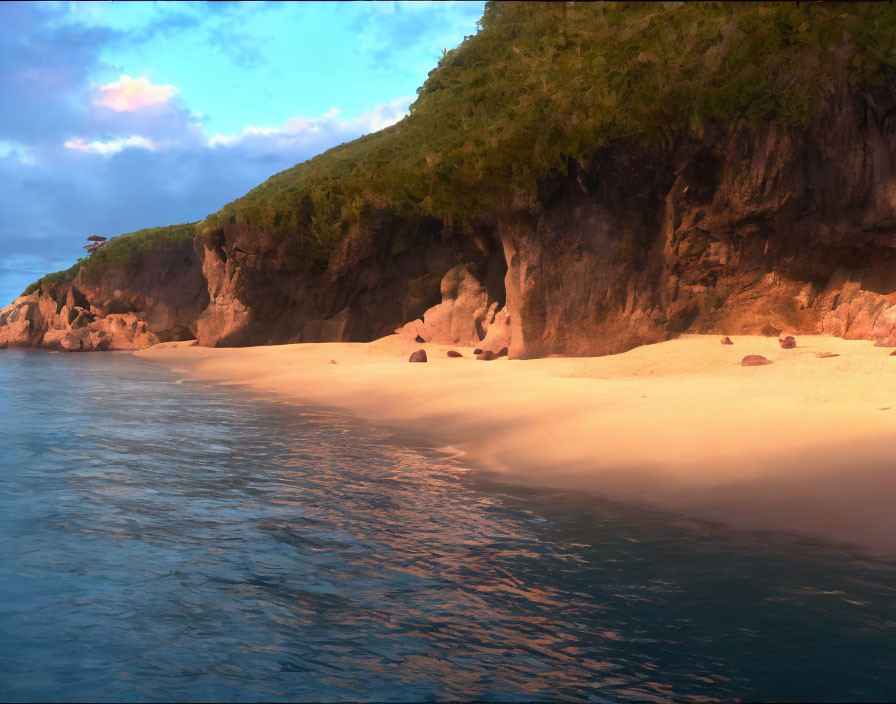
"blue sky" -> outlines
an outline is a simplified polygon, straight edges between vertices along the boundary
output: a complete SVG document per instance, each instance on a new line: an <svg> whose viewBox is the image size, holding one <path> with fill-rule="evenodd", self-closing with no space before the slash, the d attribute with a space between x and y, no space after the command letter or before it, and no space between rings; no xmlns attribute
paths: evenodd
<svg viewBox="0 0 896 704"><path fill-rule="evenodd" d="M0 2L0 214L0 307L42 274L69 267L81 254L88 234L111 236L145 227L199 220L277 172L341 143L399 121L441 54L476 32L484 2L306 2L302 3L58 2L34 3Z"/></svg>

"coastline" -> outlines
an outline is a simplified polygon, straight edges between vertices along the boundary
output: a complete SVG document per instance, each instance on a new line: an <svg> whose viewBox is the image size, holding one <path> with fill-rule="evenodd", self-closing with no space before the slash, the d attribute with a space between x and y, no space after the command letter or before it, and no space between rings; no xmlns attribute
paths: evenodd
<svg viewBox="0 0 896 704"><path fill-rule="evenodd" d="M891 500L896 494L896 357L867 341L850 341L827 336L799 336L796 349L781 349L776 338L753 336L735 337L732 347L719 344L720 336L690 335L607 357L477 361L469 348L413 343L394 335L369 343L317 343L245 348L202 348L189 343L166 343L133 353L188 376L344 409L370 421L386 424L463 452L464 461L518 483L586 491L606 498L639 502L744 529L781 531L853 544L876 555L896 555L896 517ZM775 364L741 368L740 361L747 354L762 354ZM421 347L428 353L428 364L408 364L408 354ZM462 352L461 359L448 358L449 348ZM819 359L826 351L840 356Z"/></svg>

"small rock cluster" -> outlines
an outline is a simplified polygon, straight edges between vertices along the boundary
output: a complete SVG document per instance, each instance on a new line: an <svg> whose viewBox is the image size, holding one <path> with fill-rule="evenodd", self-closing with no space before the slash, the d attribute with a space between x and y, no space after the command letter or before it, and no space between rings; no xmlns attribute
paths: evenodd
<svg viewBox="0 0 896 704"><path fill-rule="evenodd" d="M483 350L477 347L474 351L477 360L489 361L508 356L508 348L504 347L497 352L490 350ZM408 362L427 362L428 360L425 350L421 349L412 353L409 358ZM461 358L464 356L456 350L450 350L446 353L449 358Z"/></svg>

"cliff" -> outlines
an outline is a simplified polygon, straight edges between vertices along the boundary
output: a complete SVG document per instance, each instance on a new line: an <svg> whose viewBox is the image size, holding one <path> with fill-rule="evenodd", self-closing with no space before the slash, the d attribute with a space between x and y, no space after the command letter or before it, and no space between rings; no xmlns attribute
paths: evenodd
<svg viewBox="0 0 896 704"><path fill-rule="evenodd" d="M88 350L139 349L160 342L194 338L196 331L196 319L208 303L208 293L199 258L195 250L193 225L188 225L137 232L117 239L116 245L94 255L89 265L77 265L70 270L41 280L10 305L0 311L0 346L35 346L73 351Z"/></svg>
<svg viewBox="0 0 896 704"><path fill-rule="evenodd" d="M693 331L731 334L824 333L896 346L896 85L896 56L886 39L896 27L893 6L794 6L763 4L728 6L580 6L568 2L563 7L488 5L480 32L442 59L405 121L285 171L172 241L162 238L128 250L114 239L68 280L45 279L0 313L0 343L80 349L130 348L195 336L203 346L234 346L320 341L365 341L396 331L437 343L509 347L511 357L608 354Z"/></svg>

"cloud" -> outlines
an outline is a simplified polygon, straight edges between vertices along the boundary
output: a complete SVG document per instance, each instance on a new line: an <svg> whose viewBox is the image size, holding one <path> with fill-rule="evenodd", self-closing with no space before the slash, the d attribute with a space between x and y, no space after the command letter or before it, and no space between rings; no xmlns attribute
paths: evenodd
<svg viewBox="0 0 896 704"><path fill-rule="evenodd" d="M409 106L416 98L416 96L404 96L387 103L377 106L360 117L356 122L360 126L361 126L369 132L375 132L397 123L407 114Z"/></svg>
<svg viewBox="0 0 896 704"><path fill-rule="evenodd" d="M153 110L119 113L96 108L110 115L106 122L88 119L83 123L99 131L40 145L33 150L34 163L27 167L20 162L18 148L0 146L0 212L5 213L0 225L0 243L19 257L13 262L6 254L0 262L0 306L10 301L41 274L66 268L84 253L81 248L86 234L112 236L146 227L201 220L277 173L335 146L400 120L413 98L407 96L379 105L356 119L341 119L339 109L330 109L318 117L292 119L277 127L251 125L236 134L208 138L185 107L172 103ZM116 125L123 120L127 131L115 133Z"/></svg>
<svg viewBox="0 0 896 704"><path fill-rule="evenodd" d="M122 75L119 80L100 87L101 96L94 100L95 104L107 107L118 112L131 112L155 105L164 104L168 102L181 91L173 85L153 85L146 77L132 78L126 75Z"/></svg>
<svg viewBox="0 0 896 704"><path fill-rule="evenodd" d="M382 129L398 122L406 115L414 96L404 96L374 107L357 118L349 120L339 119L340 109L333 107L317 118L294 117L288 120L280 127L248 125L239 133L230 135L216 134L207 139L192 113L180 108L153 115L150 120L130 123L130 127L143 128L143 133L104 139L89 140L83 137L74 137L62 142L66 149L106 156L110 156L129 148L136 148L152 151L200 151L204 149L225 148L240 151L246 156L264 154L293 155L307 158L332 146ZM4 151L0 142L0 155Z"/></svg>
<svg viewBox="0 0 896 704"><path fill-rule="evenodd" d="M347 118L336 107L313 116L300 115L275 125L260 119L243 129L210 137L175 86L155 85L147 78L134 78L103 60L109 46L138 42L138 32L80 22L78 4L75 18L60 23L59 6L39 3L0 3L0 104L4 105L0 121L0 252L0 307L42 274L69 267L83 252L82 246L86 234L112 236L146 227L201 220L277 173L337 145L393 124L403 117L415 96L403 96L376 106L356 118ZM205 11L179 5L185 14L168 19L153 13L152 33L173 31L171 27L205 21ZM223 7L213 4L208 13L235 13L243 6ZM93 78L100 75L121 77L100 87ZM402 20L402 5L395 8Z"/></svg>
<svg viewBox="0 0 896 704"><path fill-rule="evenodd" d="M130 147L145 149L153 151L157 148L154 142L141 136L132 136L125 138L116 138L104 142L100 141L94 141L87 143L83 138L76 138L64 142L64 146L68 149L87 152L91 152L103 155L111 155Z"/></svg>
<svg viewBox="0 0 896 704"><path fill-rule="evenodd" d="M80 118L81 106L90 102L89 74L94 70L105 67L100 57L101 48L110 41L114 33L107 29L78 26L54 26L51 8L39 3L14 3L0 3L0 66L0 102L3 106L2 123L3 139L33 146L46 141L57 142Z"/></svg>
<svg viewBox="0 0 896 704"><path fill-rule="evenodd" d="M377 106L353 120L339 119L340 109L333 107L317 118L292 118L279 127L248 125L240 133L231 135L216 134L208 140L211 147L237 147L255 153L271 153L285 151L306 152L314 145L318 145L321 151L332 146L385 128L398 122L407 114L409 106L416 96L404 96Z"/></svg>

